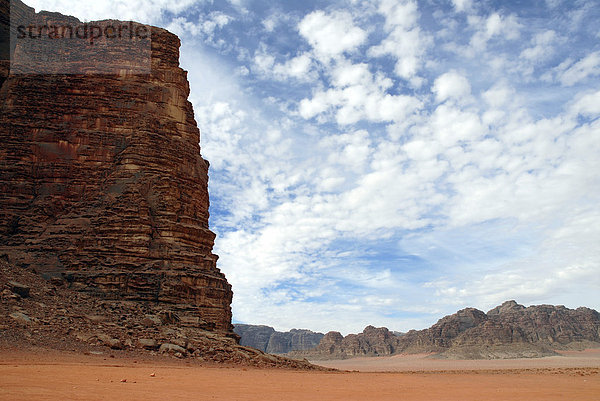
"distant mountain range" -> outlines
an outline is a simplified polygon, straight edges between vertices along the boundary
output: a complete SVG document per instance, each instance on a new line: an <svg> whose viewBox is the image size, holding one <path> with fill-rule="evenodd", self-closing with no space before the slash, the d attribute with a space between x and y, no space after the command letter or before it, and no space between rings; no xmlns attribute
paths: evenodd
<svg viewBox="0 0 600 401"><path fill-rule="evenodd" d="M323 336L317 346L311 349L303 349L297 348L289 352L290 356L314 360L325 359L342 359L363 356L382 356L406 353L434 353L436 357L459 359L493 359L527 357L538 357L556 355L555 350L591 348L600 347L600 314L592 309L581 307L573 310L563 306L541 305L526 307L513 301L508 301L486 313L474 308L467 308L445 317L429 328L422 330L412 330L405 334L392 332L385 328L366 327L362 333L343 336L338 332L332 331ZM235 331L242 336L242 345L245 336L239 332L236 325ZM265 350L269 352L270 336Z"/></svg>
<svg viewBox="0 0 600 401"><path fill-rule="evenodd" d="M406 353L425 352L437 352L440 356L450 358L487 359L524 357L538 357L556 354L554 350L594 347L600 347L600 314L595 310L583 307L570 309L563 306L539 305L526 307L511 300L485 313L473 308L467 308L445 317L428 329L409 332L400 339L396 352Z"/></svg>
<svg viewBox="0 0 600 401"><path fill-rule="evenodd" d="M234 332L241 336L240 345L252 347L271 354L282 354L294 351L302 351L312 349L316 347L324 336L324 334L301 329L293 329L287 332L281 332L277 331L272 327L261 325L234 324Z"/></svg>

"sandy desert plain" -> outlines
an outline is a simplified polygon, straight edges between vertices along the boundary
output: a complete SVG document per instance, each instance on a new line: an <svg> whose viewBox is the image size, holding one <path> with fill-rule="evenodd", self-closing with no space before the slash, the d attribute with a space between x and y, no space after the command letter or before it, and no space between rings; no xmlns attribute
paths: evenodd
<svg viewBox="0 0 600 401"><path fill-rule="evenodd" d="M37 349L33 350L4 350L0 352L0 399L5 400L281 400L600 400L600 349L567 352L559 357L489 361L442 360L429 358L425 355L403 355L381 358L359 358L340 361L317 362L324 366L339 369L339 371L302 371L252 368L232 365L213 365L201 364L194 361L121 355L88 355Z"/></svg>

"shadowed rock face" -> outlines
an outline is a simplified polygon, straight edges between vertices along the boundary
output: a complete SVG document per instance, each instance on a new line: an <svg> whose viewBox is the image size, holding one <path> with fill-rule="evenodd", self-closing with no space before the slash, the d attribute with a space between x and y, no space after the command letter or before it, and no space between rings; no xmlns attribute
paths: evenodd
<svg viewBox="0 0 600 401"><path fill-rule="evenodd" d="M302 329L293 329L288 332L274 332L271 336L267 345L266 352L274 354L284 354L292 351L312 349L318 345L324 334Z"/></svg>
<svg viewBox="0 0 600 401"><path fill-rule="evenodd" d="M252 347L271 354L283 354L293 351L306 350L311 349L317 346L323 337L323 333L316 333L309 330L299 329L293 329L288 332L283 332L275 331L272 327L260 325L234 324L234 332L241 337L240 344L245 346Z"/></svg>
<svg viewBox="0 0 600 401"><path fill-rule="evenodd" d="M7 0L1 0L0 3L0 88L9 74L10 55L10 32L9 28L10 24L10 2ZM26 9L23 4L23 9Z"/></svg>
<svg viewBox="0 0 600 401"><path fill-rule="evenodd" d="M7 254L13 265L32 268L47 278L64 279L74 288L106 298L155 302L167 305L180 317L182 324L231 333L231 287L216 266L217 256L211 253L215 235L209 230L208 164L200 155L199 132L188 97L189 89L186 72L179 67L179 38L163 29L147 27L151 32L151 73L147 75L130 74L125 70L113 75L7 75L6 46L2 49L0 127L0 254ZM22 5L14 9L41 24L64 20L70 23L77 19L53 13L35 14L32 9ZM0 0L0 28L6 31L8 1ZM118 48L111 48L114 57L122 62L128 56Z"/></svg>
<svg viewBox="0 0 600 401"><path fill-rule="evenodd" d="M240 343L241 345L258 349L262 351L266 351L270 338L275 332L274 328L262 325L256 325L234 324L234 332L240 336Z"/></svg>
<svg viewBox="0 0 600 401"><path fill-rule="evenodd" d="M331 358L342 359L361 356L377 356L390 355L395 353L398 342L398 337L384 327L378 328L371 326L367 326L362 333L356 334L350 334L344 337L338 332L334 331L328 332L315 349L314 352Z"/></svg>

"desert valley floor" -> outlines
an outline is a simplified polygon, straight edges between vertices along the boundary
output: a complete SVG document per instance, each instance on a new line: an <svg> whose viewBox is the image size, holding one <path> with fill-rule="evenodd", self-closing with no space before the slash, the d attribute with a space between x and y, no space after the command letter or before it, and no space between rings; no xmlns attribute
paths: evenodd
<svg viewBox="0 0 600 401"><path fill-rule="evenodd" d="M248 368L237 366L201 365L189 360L135 358L130 356L84 355L52 351L44 352L5 351L0 352L0 400L274 400L576 400L600 400L600 350L570 352L561 357L496 361L452 361L427 358L423 355L385 358L366 358L337 361L318 362L324 365L345 370L337 372L315 372Z"/></svg>

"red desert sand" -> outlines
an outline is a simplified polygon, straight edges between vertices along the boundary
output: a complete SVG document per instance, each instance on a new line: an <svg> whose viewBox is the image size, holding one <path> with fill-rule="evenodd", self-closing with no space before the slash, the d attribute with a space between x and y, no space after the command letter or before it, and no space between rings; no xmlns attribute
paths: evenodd
<svg viewBox="0 0 600 401"><path fill-rule="evenodd" d="M52 352L44 353L0 352L0 399L7 400L264 400L527 400L600 400L600 349L583 352L571 352L562 358L502 361L446 361L429 359L422 355L326 362L327 366L371 370L376 366L397 372L314 372L218 366L202 366L183 360L135 360L131 358L110 358L105 355L80 355Z"/></svg>

